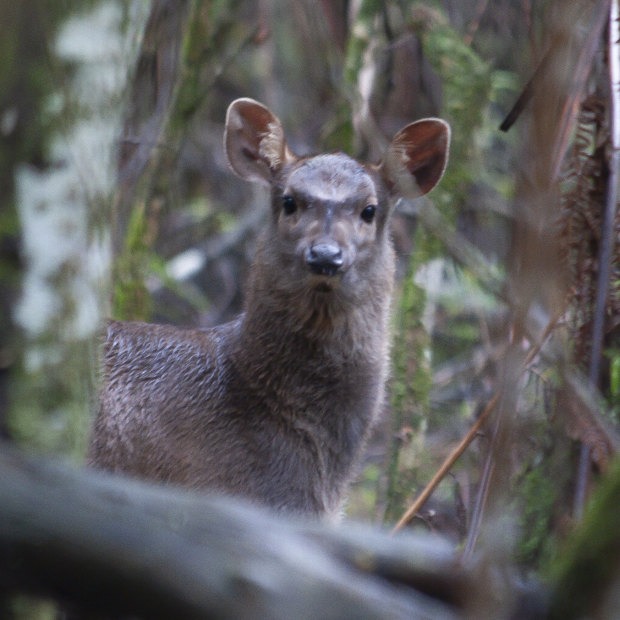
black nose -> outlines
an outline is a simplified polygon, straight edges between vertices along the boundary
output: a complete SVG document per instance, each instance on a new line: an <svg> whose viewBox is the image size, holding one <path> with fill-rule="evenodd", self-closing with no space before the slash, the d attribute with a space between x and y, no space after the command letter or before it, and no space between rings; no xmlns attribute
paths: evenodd
<svg viewBox="0 0 620 620"><path fill-rule="evenodd" d="M333 276L343 264L343 254L341 249L336 243L319 243L307 249L305 259L308 267L314 274Z"/></svg>

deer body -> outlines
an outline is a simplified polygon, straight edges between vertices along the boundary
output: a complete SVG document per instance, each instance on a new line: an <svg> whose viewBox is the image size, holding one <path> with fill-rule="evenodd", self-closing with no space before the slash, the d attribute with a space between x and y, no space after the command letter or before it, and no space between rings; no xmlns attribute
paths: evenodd
<svg viewBox="0 0 620 620"><path fill-rule="evenodd" d="M340 153L299 159L288 148L279 121L266 107L246 98L232 103L227 114L225 145L232 169L242 178L270 184L272 196L271 218L259 241L246 292L245 312L232 322L206 330L110 321L105 352L105 379L89 452L90 463L103 469L235 495L287 512L314 515L336 512L382 406L389 361L388 326L394 271L394 257L388 230L390 194L420 195L435 186L444 169L450 132L444 122L433 119L409 125L395 137L382 164L367 167Z"/></svg>

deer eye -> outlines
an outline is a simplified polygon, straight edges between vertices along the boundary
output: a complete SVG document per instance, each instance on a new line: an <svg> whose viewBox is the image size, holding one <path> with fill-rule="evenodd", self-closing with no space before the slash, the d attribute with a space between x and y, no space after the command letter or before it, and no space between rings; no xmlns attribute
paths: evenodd
<svg viewBox="0 0 620 620"><path fill-rule="evenodd" d="M297 207L295 199L289 195L285 195L282 199L282 207L285 215L291 215L296 211Z"/></svg>
<svg viewBox="0 0 620 620"><path fill-rule="evenodd" d="M361 211L361 217L363 221L367 223L371 223L374 219L377 207L374 205L368 205Z"/></svg>

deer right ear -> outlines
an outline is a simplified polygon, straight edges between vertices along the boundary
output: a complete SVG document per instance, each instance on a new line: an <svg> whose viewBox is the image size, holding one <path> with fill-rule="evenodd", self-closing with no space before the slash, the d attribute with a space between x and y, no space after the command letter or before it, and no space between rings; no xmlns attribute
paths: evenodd
<svg viewBox="0 0 620 620"><path fill-rule="evenodd" d="M415 198L423 195L430 191L441 179L447 163L450 140L450 127L445 121L435 118L429 118L412 123L403 128L396 134L387 150L382 163L378 167L392 193L397 193L410 198Z"/></svg>
<svg viewBox="0 0 620 620"><path fill-rule="evenodd" d="M250 98L241 98L232 102L227 110L224 138L224 148L231 168L237 175L246 180L271 184L274 174L279 171L284 164L295 160L295 156L288 147L280 121L268 108Z"/></svg>

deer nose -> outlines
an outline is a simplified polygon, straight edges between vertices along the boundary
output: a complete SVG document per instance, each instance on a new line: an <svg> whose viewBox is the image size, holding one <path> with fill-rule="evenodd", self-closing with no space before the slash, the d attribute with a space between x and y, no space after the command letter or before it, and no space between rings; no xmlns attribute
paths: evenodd
<svg viewBox="0 0 620 620"><path fill-rule="evenodd" d="M335 243L322 242L311 246L307 249L305 258L306 264L311 271L318 275L322 275L333 276L343 264L343 256L342 249Z"/></svg>

